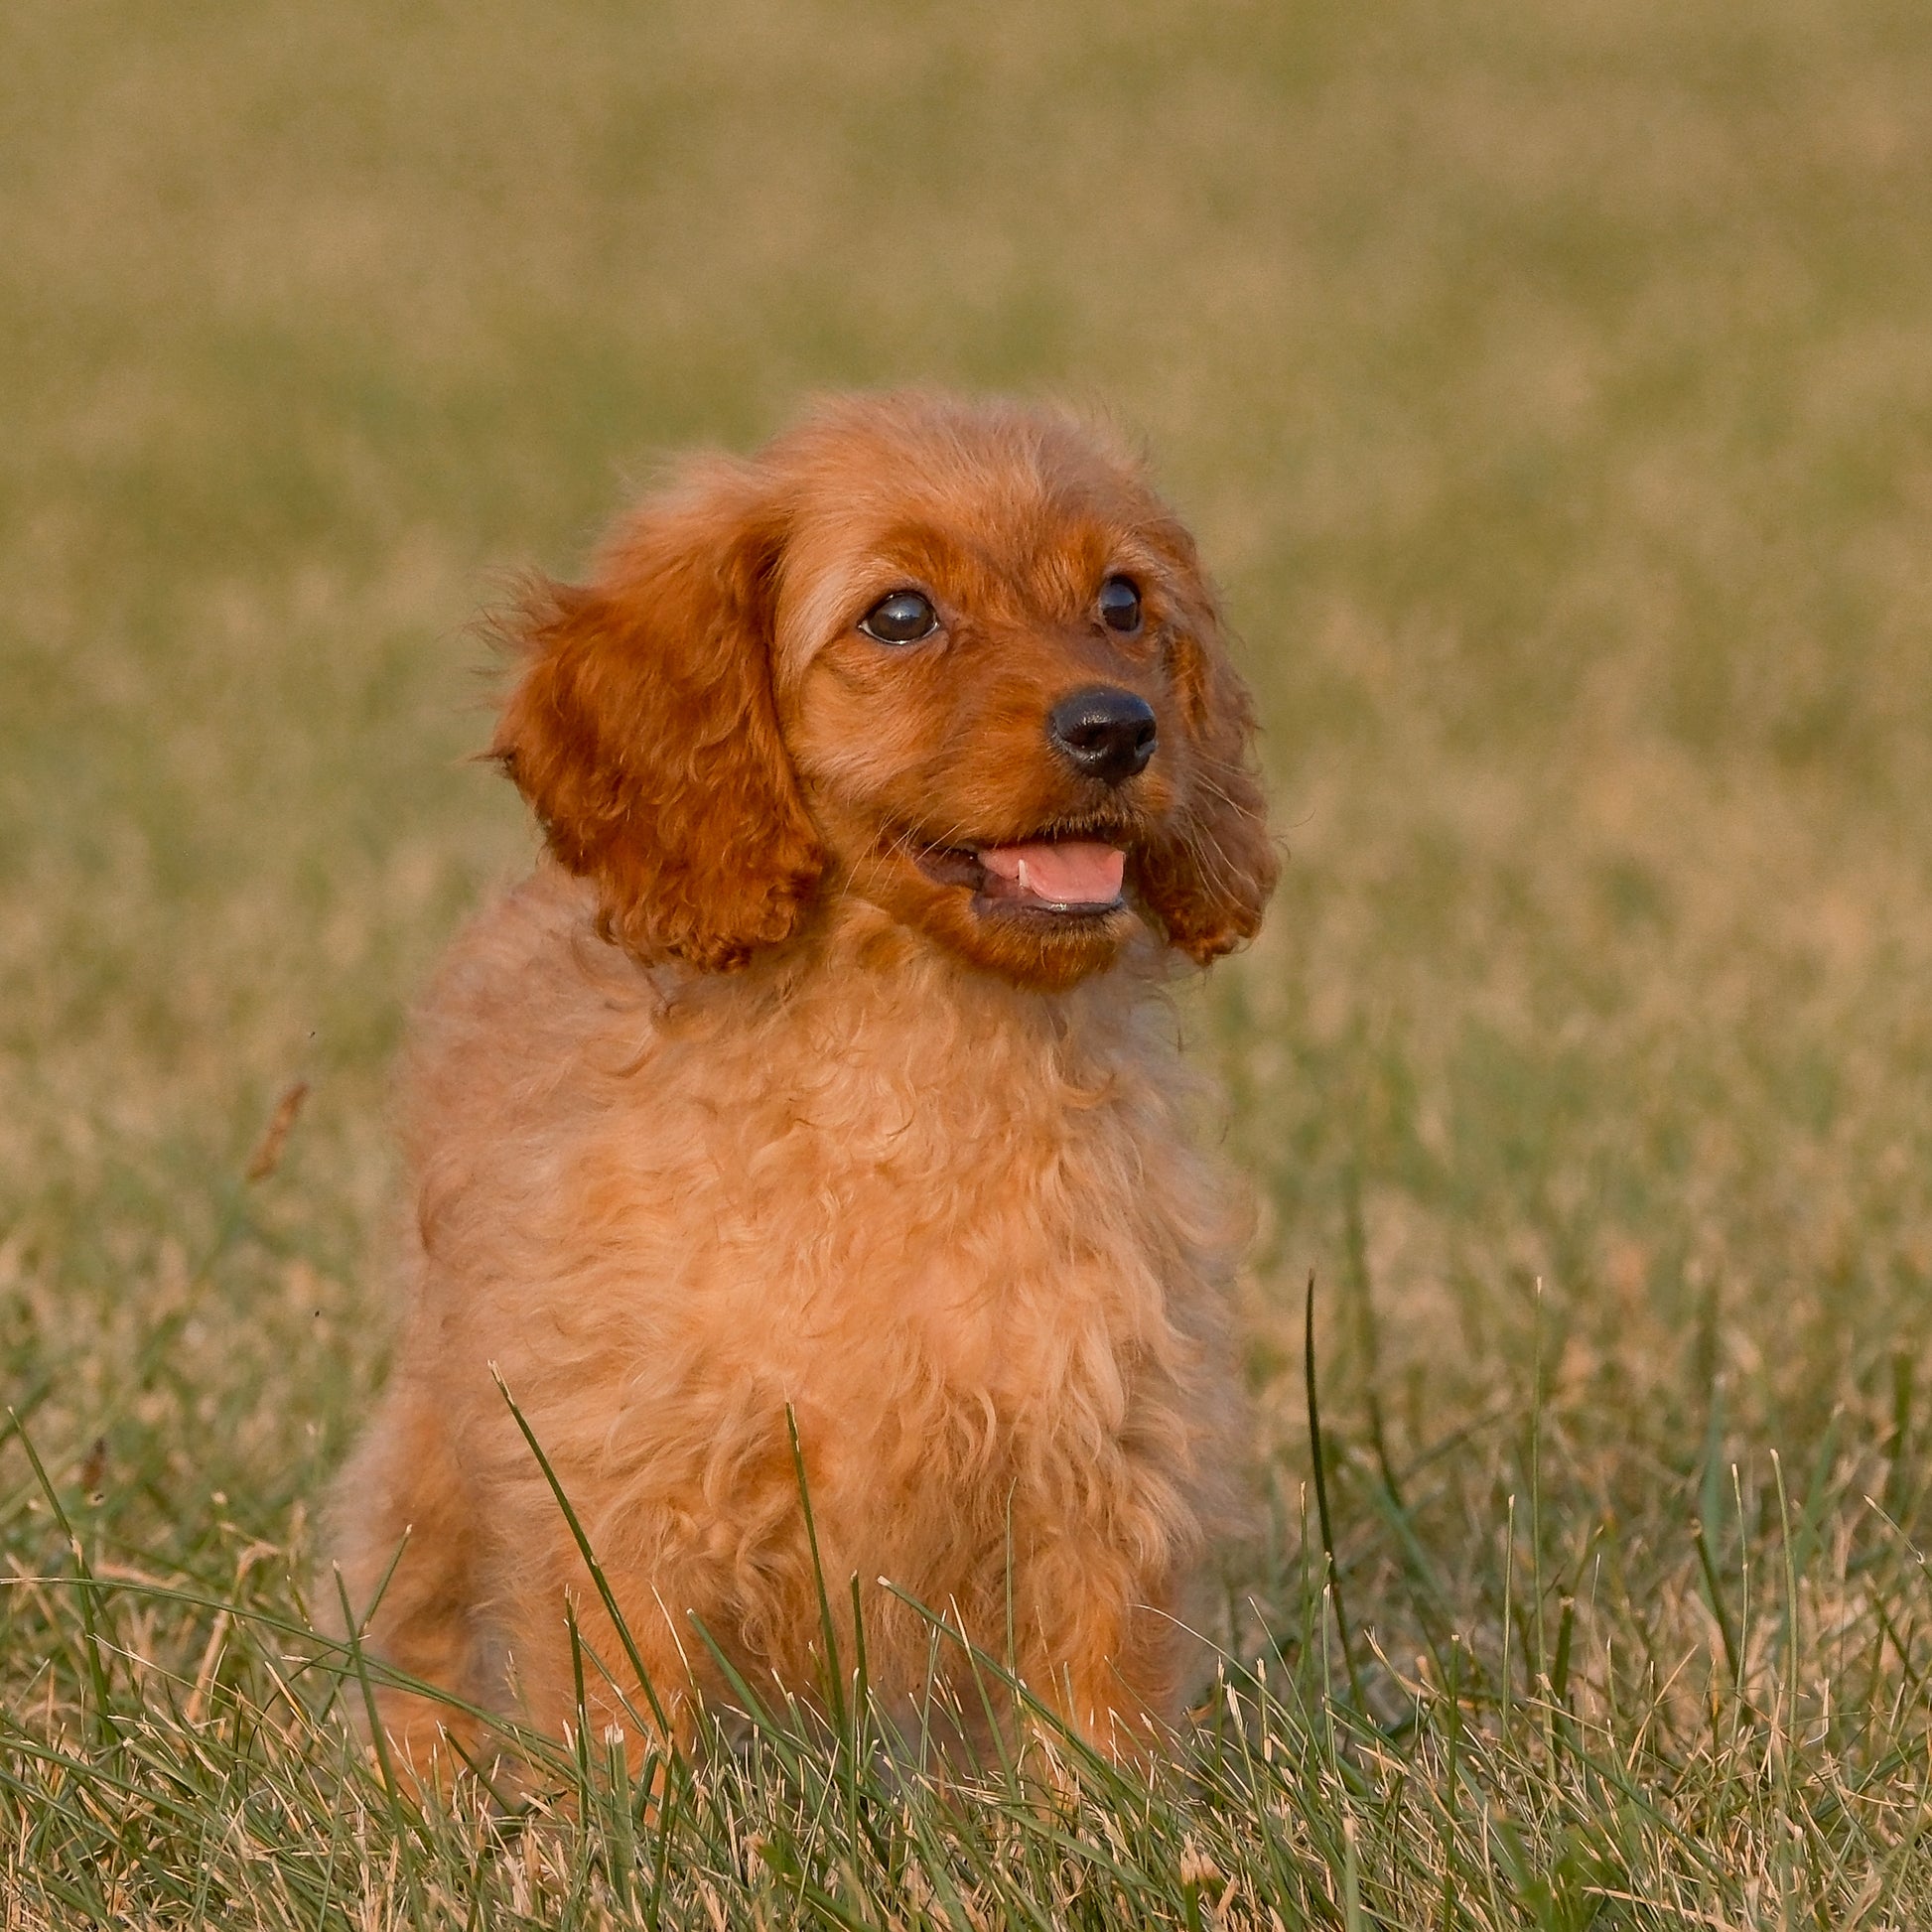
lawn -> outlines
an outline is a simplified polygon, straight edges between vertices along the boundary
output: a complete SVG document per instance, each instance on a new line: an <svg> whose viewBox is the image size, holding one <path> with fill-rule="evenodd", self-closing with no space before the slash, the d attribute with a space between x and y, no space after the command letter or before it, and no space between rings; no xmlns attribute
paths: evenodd
<svg viewBox="0 0 1932 1932"><path fill-rule="evenodd" d="M122 0L20 0L0 64L0 1923L256 1926L1923 1926L1932 1923L1932 14L1914 0L1447 1L829 4L135 7ZM1056 1786L938 1787L882 1767L864 1721L766 1713L751 1743L674 1767L659 1805L579 1737L528 1814L414 1810L341 1721L356 1671L305 1639L318 1502L381 1377L391 1174L384 1079L411 998L456 920L534 850L515 797L485 766L490 660L471 621L521 565L570 570L600 522L666 450L757 441L817 388L919 379L1072 397L1141 436L1224 585L1266 723L1265 762L1291 864L1265 935L1187 1001L1262 1213L1241 1307L1255 1406L1255 1533L1227 1557L1226 1666L1187 1757L1146 1786L1065 1752ZM1312 1270L1325 1542L1302 1328Z"/></svg>

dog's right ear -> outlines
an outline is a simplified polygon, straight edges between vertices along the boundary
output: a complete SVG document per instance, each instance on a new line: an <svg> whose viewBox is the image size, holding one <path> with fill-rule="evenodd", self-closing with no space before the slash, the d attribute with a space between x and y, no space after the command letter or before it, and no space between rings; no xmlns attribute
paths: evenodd
<svg viewBox="0 0 1932 1932"><path fill-rule="evenodd" d="M590 586L535 583L510 628L527 661L503 711L490 751L532 805L560 862L597 886L601 929L646 963L676 958L712 971L734 968L799 929L825 865L781 738L771 687L770 657L776 573L784 536L783 516L753 467L721 459L687 474L682 488L646 503L621 527Z"/></svg>

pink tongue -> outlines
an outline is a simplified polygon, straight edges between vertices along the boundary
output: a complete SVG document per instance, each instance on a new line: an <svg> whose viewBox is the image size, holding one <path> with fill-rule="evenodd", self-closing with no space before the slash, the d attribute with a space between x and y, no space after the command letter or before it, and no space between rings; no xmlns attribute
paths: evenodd
<svg viewBox="0 0 1932 1932"><path fill-rule="evenodd" d="M1122 851L1097 842L1035 843L981 849L978 856L986 871L1021 888L1016 897L1071 905L1107 905L1120 898L1126 858Z"/></svg>

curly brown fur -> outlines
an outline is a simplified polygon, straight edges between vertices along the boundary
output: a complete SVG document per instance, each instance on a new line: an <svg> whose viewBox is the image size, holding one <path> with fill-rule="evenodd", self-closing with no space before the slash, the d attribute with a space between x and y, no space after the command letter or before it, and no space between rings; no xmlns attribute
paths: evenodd
<svg viewBox="0 0 1932 1932"><path fill-rule="evenodd" d="M1234 1396L1221 1343L1223 1301L1244 1225L1238 1198L1186 1142L1191 1096L1164 990L1175 953L1204 962L1255 932L1276 874L1248 753L1253 721L1189 539L1121 452L1059 414L914 394L831 402L750 462L709 460L623 524L591 586L534 593L523 621L527 655L494 748L544 823L553 857L459 940L418 1017L403 1086L413 1224L399 1351L376 1420L337 1487L335 1549L352 1601L376 1603L368 1640L393 1665L555 1733L576 1716L567 1598L591 1647L621 1678L620 1651L545 1480L491 1380L500 1372L578 1510L674 1725L721 1680L694 1617L749 1679L810 1694L821 1676L819 1603L786 1431L794 1416L836 1614L858 1578L872 1681L891 1704L919 1696L933 1655L914 1597L997 1655L1013 1635L1020 1674L1101 1747L1133 1752L1178 1715L1185 1663L1181 1613L1225 1499ZM1090 687L1142 700L1159 729L1146 768L1100 780L1048 739L1047 712ZM419 1774L437 1758L446 1712L390 1694L381 1720ZM888 644L857 626L884 596L910 586L938 615L931 637ZM1126 635L1095 616L1103 583L1130 580L1143 621ZM1072 908L1039 896L1042 863L1090 886ZM593 1722L626 1723L618 1694L592 1670Z"/></svg>

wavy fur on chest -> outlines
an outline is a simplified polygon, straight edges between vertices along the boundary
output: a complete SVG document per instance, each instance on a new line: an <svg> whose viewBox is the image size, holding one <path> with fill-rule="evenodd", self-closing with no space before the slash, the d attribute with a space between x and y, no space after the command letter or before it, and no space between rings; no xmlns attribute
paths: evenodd
<svg viewBox="0 0 1932 1932"><path fill-rule="evenodd" d="M667 1577L747 1662L789 1665L811 1580L784 1415L796 1416L827 1571L890 1582L997 1645L1009 1585L1088 1536L1154 1574L1176 1573L1200 1553L1224 1417L1217 1315L1239 1224L1180 1131L1192 1091L1151 964L1063 997L1025 994L901 941L860 911L807 960L727 981L648 973L592 935L581 891L552 872L484 917L451 959L419 1031L404 1098L422 1240L407 1352L438 1385L473 1482L513 1492L531 1516L553 1508L483 1367L493 1361L564 1478L607 1567ZM520 1551L548 1541L532 1529L480 1551L480 1610L518 1593ZM890 1680L894 1631L923 1669L923 1637L891 1595L872 1591L867 1638ZM500 1051L502 1006L542 1016L516 1057Z"/></svg>

